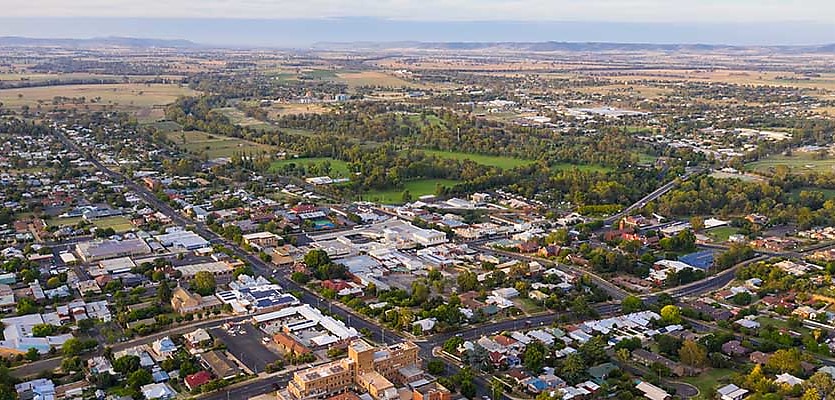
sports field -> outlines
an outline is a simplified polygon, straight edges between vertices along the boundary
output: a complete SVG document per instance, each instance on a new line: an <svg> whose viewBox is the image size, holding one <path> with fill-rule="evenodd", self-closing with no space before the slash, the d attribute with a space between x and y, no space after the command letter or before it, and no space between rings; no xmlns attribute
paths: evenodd
<svg viewBox="0 0 835 400"><path fill-rule="evenodd" d="M294 164L298 167L303 167L306 172L305 176L309 177L326 175L335 178L349 178L351 174L348 163L344 161L326 157L318 158L298 158L283 160L278 160L273 162L270 167L270 172L276 173L281 171L282 168L290 164Z"/></svg>
<svg viewBox="0 0 835 400"><path fill-rule="evenodd" d="M413 200L417 200L421 196L435 194L437 185L448 187L452 187L459 183L459 181L443 179L424 179L422 180L417 180L404 183L402 189L397 189L373 191L367 193L362 196L362 200L377 202L385 204L403 204L403 192L408 190Z"/></svg>
<svg viewBox="0 0 835 400"><path fill-rule="evenodd" d="M819 159L815 154L807 153L797 153L790 156L782 155L775 155L747 164L745 168L749 171L762 174L771 174L778 165L786 165L792 173L800 173L817 172L821 173L828 172L835 172L835 158L829 157Z"/></svg>
<svg viewBox="0 0 835 400"><path fill-rule="evenodd" d="M179 147L193 154L200 154L204 153L208 159L212 159L226 157L230 157L236 153L245 153L254 155L264 153L271 153L276 150L271 146L252 142L237 138L218 135L214 135L199 131L187 131L185 132L171 132L167 133L167 138L172 141Z"/></svg>

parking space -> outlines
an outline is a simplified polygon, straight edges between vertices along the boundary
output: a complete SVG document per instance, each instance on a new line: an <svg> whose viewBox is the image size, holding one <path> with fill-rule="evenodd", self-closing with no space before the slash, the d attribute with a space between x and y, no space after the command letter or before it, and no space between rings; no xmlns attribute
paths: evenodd
<svg viewBox="0 0 835 400"><path fill-rule="evenodd" d="M228 329L224 327L220 327L211 329L211 333L213 337L218 338L226 345L229 353L240 361L249 369L254 372L264 372L267 364L271 364L280 359L280 357L265 346L262 340L265 336L250 323L244 323L235 325Z"/></svg>

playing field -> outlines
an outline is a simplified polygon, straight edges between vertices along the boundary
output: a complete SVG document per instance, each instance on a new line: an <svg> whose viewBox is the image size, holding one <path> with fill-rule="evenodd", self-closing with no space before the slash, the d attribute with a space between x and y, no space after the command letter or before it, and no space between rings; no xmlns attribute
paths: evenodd
<svg viewBox="0 0 835 400"><path fill-rule="evenodd" d="M823 159L818 159L814 154L808 153L796 153L792 156L780 155L775 155L747 164L746 169L755 173L768 174L772 173L775 168L780 165L786 165L792 173L820 172L835 172L835 158L827 157Z"/></svg>
<svg viewBox="0 0 835 400"><path fill-rule="evenodd" d="M98 219L93 221L93 225L100 229L104 229L111 228L117 233L122 233L130 231L135 228L127 218L119 216L114 217L110 217Z"/></svg>
<svg viewBox="0 0 835 400"><path fill-rule="evenodd" d="M351 174L349 166L347 162L332 158L323 157L319 158L300 158L274 161L270 167L270 172L278 173L286 166L292 164L299 166L304 167L306 172L305 176L309 177L326 175L335 178L350 178Z"/></svg>
<svg viewBox="0 0 835 400"><path fill-rule="evenodd" d="M276 150L271 146L252 142L237 138L218 135L214 135L198 131L189 131L185 132L171 132L167 133L167 138L175 143L175 145L193 154L200 154L204 153L208 159L212 159L226 157L230 157L236 153L256 154L267 153L271 153Z"/></svg>
<svg viewBox="0 0 835 400"><path fill-rule="evenodd" d="M435 194L437 186L452 187L459 183L459 181L443 179L426 179L422 180L417 180L404 183L403 188L399 189L372 191L367 193L362 196L363 200L376 202L384 204L403 204L403 192L408 190L413 200L417 200L421 196Z"/></svg>
<svg viewBox="0 0 835 400"><path fill-rule="evenodd" d="M433 150L421 150L428 155L433 155L437 157L442 158L461 160L470 160L479 164L507 169L528 165L535 161L503 156L498 156L484 155L460 152Z"/></svg>
<svg viewBox="0 0 835 400"><path fill-rule="evenodd" d="M720 243L727 242L730 236L739 232L740 231L736 228L728 226L724 226L722 227L717 227L712 229L706 230L706 235L716 242Z"/></svg>

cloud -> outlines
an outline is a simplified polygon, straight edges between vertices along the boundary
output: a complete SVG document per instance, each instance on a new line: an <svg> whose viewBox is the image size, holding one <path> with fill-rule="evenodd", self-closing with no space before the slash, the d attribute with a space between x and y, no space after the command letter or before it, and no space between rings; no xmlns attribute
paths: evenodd
<svg viewBox="0 0 835 400"><path fill-rule="evenodd" d="M835 2L828 0L70 0L2 0L4 17L109 17L238 18L277 19L351 17L375 17L395 19L437 21L499 20L653 22L736 22L805 21L835 23Z"/></svg>

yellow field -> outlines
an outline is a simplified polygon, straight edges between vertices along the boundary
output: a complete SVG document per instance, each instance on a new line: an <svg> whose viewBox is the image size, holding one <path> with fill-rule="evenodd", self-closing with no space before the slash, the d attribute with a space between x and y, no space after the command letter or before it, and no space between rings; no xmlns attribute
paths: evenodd
<svg viewBox="0 0 835 400"><path fill-rule="evenodd" d="M835 74L823 74L819 77L806 77L790 72L766 72L731 70L637 70L635 71L620 71L618 75L604 75L603 77L619 82L626 82L640 80L648 80L714 82L744 85L777 86L802 88L835 90Z"/></svg>
<svg viewBox="0 0 835 400"><path fill-rule="evenodd" d="M301 114L318 114L330 112L330 108L328 105L319 103L311 104L282 103L280 104L274 104L269 110L269 118L271 119L286 115Z"/></svg>
<svg viewBox="0 0 835 400"><path fill-rule="evenodd" d="M84 105L58 104L60 108L71 107L96 106L111 105L128 109L147 108L170 104L180 96L191 96L198 93L188 88L170 84L105 84L103 85L72 85L0 90L0 100L6 107L17 108L24 106L34 108L40 105L44 107L53 107L53 99L58 96L70 98L85 98Z"/></svg>

